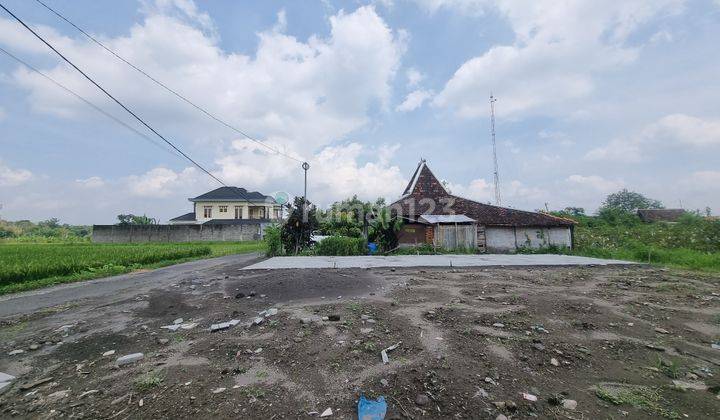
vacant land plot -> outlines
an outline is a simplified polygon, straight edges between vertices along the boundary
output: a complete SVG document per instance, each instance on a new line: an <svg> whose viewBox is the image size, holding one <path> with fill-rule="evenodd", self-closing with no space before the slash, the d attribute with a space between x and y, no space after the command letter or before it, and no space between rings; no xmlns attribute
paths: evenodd
<svg viewBox="0 0 720 420"><path fill-rule="evenodd" d="M711 347L720 335L720 277L632 266L625 267L372 269L242 270L238 267L225 266L203 273L192 272L164 288L137 295L121 295L54 308L36 314L0 319L0 371L15 376L0 393L0 417L153 418L167 417L272 418L312 418L331 407L335 419L354 419L359 396L384 396L388 403L388 418L495 418L501 414L514 418L717 418L720 387L720 350ZM117 357L143 352L143 359L118 367ZM240 322L212 333L210 325L234 319ZM385 365L381 360L380 350L398 344Z"/></svg>
<svg viewBox="0 0 720 420"><path fill-rule="evenodd" d="M0 294L43 287L48 285L123 273L142 268L159 266L197 258L227 255L232 253L251 252L259 249L263 246L258 241L244 243L201 243L155 244L91 244L87 243L65 244L0 244Z"/></svg>

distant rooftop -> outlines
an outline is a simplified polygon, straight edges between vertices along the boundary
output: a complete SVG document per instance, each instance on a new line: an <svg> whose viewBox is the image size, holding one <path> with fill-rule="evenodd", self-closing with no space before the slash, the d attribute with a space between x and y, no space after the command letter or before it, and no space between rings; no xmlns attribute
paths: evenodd
<svg viewBox="0 0 720 420"><path fill-rule="evenodd" d="M675 222L686 213L684 209L638 209L637 213L640 219L645 222L655 222L659 221L670 222Z"/></svg>
<svg viewBox="0 0 720 420"><path fill-rule="evenodd" d="M275 203L274 197L268 196L256 191L250 192L243 188L236 187L224 186L201 195L194 198L190 198L189 201L193 202L198 201L239 201L260 202Z"/></svg>

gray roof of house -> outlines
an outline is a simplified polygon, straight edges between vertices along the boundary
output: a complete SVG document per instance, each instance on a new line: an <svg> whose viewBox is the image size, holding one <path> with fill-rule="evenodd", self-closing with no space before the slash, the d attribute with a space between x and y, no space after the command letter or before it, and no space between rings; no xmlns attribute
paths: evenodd
<svg viewBox="0 0 720 420"><path fill-rule="evenodd" d="M169 220L172 221L194 221L196 220L196 216L194 212L190 212L180 216L179 216Z"/></svg>
<svg viewBox="0 0 720 420"><path fill-rule="evenodd" d="M246 189L237 187L224 186L188 200L192 202L199 201L241 201L260 202L275 203L275 199L270 196L265 195L257 191L249 192Z"/></svg>

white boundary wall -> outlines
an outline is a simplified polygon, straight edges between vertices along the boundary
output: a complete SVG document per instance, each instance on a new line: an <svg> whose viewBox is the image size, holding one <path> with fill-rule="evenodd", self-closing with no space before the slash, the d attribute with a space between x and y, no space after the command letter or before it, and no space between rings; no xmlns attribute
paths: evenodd
<svg viewBox="0 0 720 420"><path fill-rule="evenodd" d="M519 248L529 248L536 249L553 245L560 247L571 247L572 243L571 229L568 227L503 227L486 227L486 242L487 252L514 252Z"/></svg>

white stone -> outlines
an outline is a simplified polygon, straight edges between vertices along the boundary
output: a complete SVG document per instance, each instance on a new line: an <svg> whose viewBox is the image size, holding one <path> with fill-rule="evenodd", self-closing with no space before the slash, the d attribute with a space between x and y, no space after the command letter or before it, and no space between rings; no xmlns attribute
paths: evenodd
<svg viewBox="0 0 720 420"><path fill-rule="evenodd" d="M114 355L116 351L114 350L110 350L105 352L101 355L104 357L106 357Z"/></svg>
<svg viewBox="0 0 720 420"><path fill-rule="evenodd" d="M132 354L126 355L119 358L118 358L116 362L118 366L121 366L133 363L143 359L145 354L141 353L134 353Z"/></svg>
<svg viewBox="0 0 720 420"><path fill-rule="evenodd" d="M25 351L21 349L17 349L9 352L8 355L12 356L16 355L23 354Z"/></svg>
<svg viewBox="0 0 720 420"><path fill-rule="evenodd" d="M183 318L178 318L173 321L173 324L182 324L184 322Z"/></svg>
<svg viewBox="0 0 720 420"><path fill-rule="evenodd" d="M273 316L277 314L278 313L278 309L274 308L271 308L267 310L267 312L266 316Z"/></svg>
<svg viewBox="0 0 720 420"><path fill-rule="evenodd" d="M212 391L213 394L218 394L223 392L227 389L224 387L219 387L221 388L217 388Z"/></svg>
<svg viewBox="0 0 720 420"><path fill-rule="evenodd" d="M575 410L577 406L577 402L575 400L565 399L562 402L564 408L568 410Z"/></svg>
<svg viewBox="0 0 720 420"><path fill-rule="evenodd" d="M328 417L333 415L333 412L331 408L327 408L321 415L320 413L320 417Z"/></svg>

